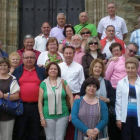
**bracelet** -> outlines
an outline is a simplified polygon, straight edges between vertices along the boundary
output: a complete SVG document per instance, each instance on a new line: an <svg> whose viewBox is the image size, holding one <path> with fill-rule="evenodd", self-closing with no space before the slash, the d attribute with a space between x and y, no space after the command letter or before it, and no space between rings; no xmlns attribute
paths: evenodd
<svg viewBox="0 0 140 140"><path fill-rule="evenodd" d="M45 118L43 117L39 120L41 121Z"/></svg>
<svg viewBox="0 0 140 140"><path fill-rule="evenodd" d="M39 114L42 114L42 111L40 111Z"/></svg>

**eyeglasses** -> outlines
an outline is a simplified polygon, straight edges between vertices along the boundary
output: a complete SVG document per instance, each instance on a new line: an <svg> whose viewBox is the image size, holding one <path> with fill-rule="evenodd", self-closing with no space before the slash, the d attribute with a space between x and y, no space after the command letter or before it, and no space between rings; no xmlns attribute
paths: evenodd
<svg viewBox="0 0 140 140"><path fill-rule="evenodd" d="M0 67L8 67L8 65L0 65Z"/></svg>
<svg viewBox="0 0 140 140"><path fill-rule="evenodd" d="M58 44L47 44L50 46L56 46Z"/></svg>
<svg viewBox="0 0 140 140"><path fill-rule="evenodd" d="M137 53L138 52L131 50L133 49L130 49L127 47L130 53L132 53L136 55Z"/></svg>
<svg viewBox="0 0 140 140"><path fill-rule="evenodd" d="M89 31L87 32L82 32L81 35L87 34L91 34Z"/></svg>
<svg viewBox="0 0 140 140"><path fill-rule="evenodd" d="M97 45L98 45L98 42L90 42L89 45L94 45L92 44Z"/></svg>
<svg viewBox="0 0 140 140"><path fill-rule="evenodd" d="M24 59L35 59L35 57L24 57Z"/></svg>
<svg viewBox="0 0 140 140"><path fill-rule="evenodd" d="M120 52L119 48L118 50L112 50L113 53L118 52Z"/></svg>

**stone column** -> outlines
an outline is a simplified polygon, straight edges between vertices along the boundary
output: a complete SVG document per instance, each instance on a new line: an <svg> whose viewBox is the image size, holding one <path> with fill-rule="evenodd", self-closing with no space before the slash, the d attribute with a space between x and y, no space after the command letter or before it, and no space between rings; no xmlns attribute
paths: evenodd
<svg viewBox="0 0 140 140"><path fill-rule="evenodd" d="M6 51L8 53L10 53L17 50L18 40L18 20L19 22L18 17L19 17L18 14L18 9L19 1L17 0L0 0L0 38L2 41L2 45L3 43L2 49Z"/></svg>

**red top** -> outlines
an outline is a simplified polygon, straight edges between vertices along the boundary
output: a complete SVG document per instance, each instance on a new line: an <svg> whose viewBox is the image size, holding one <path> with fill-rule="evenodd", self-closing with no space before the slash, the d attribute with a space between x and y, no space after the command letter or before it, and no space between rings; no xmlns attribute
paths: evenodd
<svg viewBox="0 0 140 140"><path fill-rule="evenodd" d="M16 51L18 52L20 56L20 60L19 65L23 63L22 59L22 55L25 50L25 48L23 48L19 50ZM36 57L36 62L37 64L37 60L41 52L38 51L33 49L32 51L35 53Z"/></svg>
<svg viewBox="0 0 140 140"><path fill-rule="evenodd" d="M36 71L35 67L32 71L29 71L24 68L23 69L23 73L20 79L19 78L20 92L20 98L21 98L23 102L37 102L38 100L39 90L39 86L41 82L38 77Z"/></svg>
<svg viewBox="0 0 140 140"><path fill-rule="evenodd" d="M122 46L122 54L126 53L125 52L125 46L123 45L125 45L124 41L121 40L116 37L114 38L115 40L115 42L117 42L121 44ZM107 37L103 38L105 39L100 40L100 43L102 47L101 48L102 52L106 44L106 41Z"/></svg>

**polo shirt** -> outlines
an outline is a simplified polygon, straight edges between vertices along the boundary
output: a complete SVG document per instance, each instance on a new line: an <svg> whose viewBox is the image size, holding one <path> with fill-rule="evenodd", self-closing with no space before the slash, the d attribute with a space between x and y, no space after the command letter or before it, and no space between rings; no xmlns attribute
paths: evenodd
<svg viewBox="0 0 140 140"><path fill-rule="evenodd" d="M21 48L23 49L17 50L17 54L18 52L20 56L20 60L19 65L23 63L22 56L22 55L25 50L25 48ZM40 54L40 52L36 50L33 49L32 51L34 52L36 56L36 60L35 63L37 63L37 60Z"/></svg>
<svg viewBox="0 0 140 140"><path fill-rule="evenodd" d="M76 34L80 34L80 33L83 28L88 28L91 32L92 37L93 36L97 36L97 30L95 25L93 24L91 24L87 22L83 24L80 24L74 26L74 27Z"/></svg>
<svg viewBox="0 0 140 140"><path fill-rule="evenodd" d="M41 82L38 77L37 74L35 67L32 71L30 71L26 70L23 66L23 73L19 80L20 90L20 98L21 98L23 102L37 102L38 100L39 91L39 87Z"/></svg>
<svg viewBox="0 0 140 140"><path fill-rule="evenodd" d="M35 38L35 44L33 48L36 50L40 51L41 52L46 51L46 45L49 38L50 37L46 38L45 37L43 33L42 35L40 35L36 37Z"/></svg>
<svg viewBox="0 0 140 140"><path fill-rule="evenodd" d="M128 32L126 24L123 18L119 17L120 16L115 16L115 18L113 19L109 17L111 16L107 16L103 18L102 18L99 23L98 25L97 32L102 34L101 39L105 38L106 36L106 32L105 34L107 26L109 25L113 25L115 28L115 36L120 39L123 40L123 34L127 33Z"/></svg>

